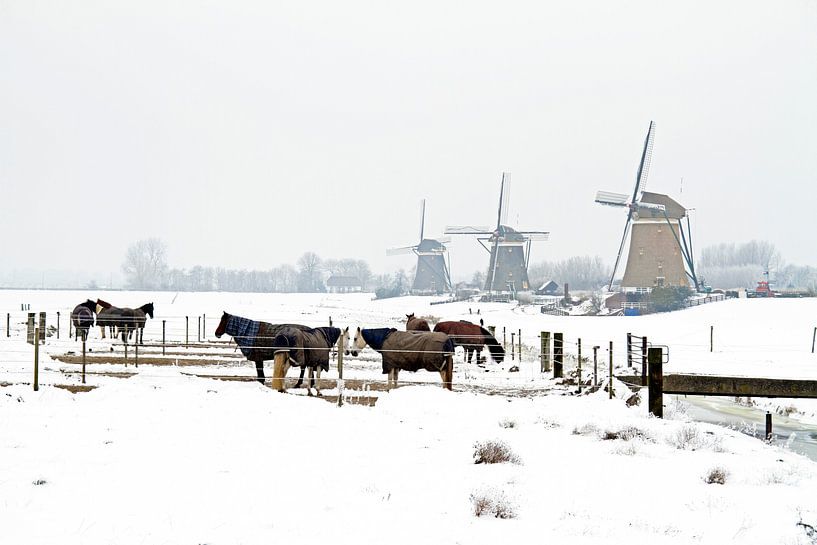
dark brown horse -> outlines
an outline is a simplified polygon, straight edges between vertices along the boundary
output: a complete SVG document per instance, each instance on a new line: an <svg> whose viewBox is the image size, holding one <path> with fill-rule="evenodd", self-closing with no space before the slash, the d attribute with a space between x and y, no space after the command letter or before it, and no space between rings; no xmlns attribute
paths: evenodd
<svg viewBox="0 0 817 545"><path fill-rule="evenodd" d="M273 324L252 320L224 312L222 317L215 331L215 336L219 338L226 333L234 338L242 353L248 360L255 363L258 379L261 384L265 384L265 378L263 364L264 360L274 360L275 352L282 349L275 346L275 338L286 328L293 328L307 330L312 328L297 324Z"/></svg>
<svg viewBox="0 0 817 545"><path fill-rule="evenodd" d="M423 319L416 317L414 313L405 315L407 319L406 324L406 331L432 331L427 321Z"/></svg>
<svg viewBox="0 0 817 545"><path fill-rule="evenodd" d="M108 328L111 338L113 339L116 333L116 328L121 317L122 309L115 307L112 304L97 298L96 306L97 318L96 322L100 329L102 339L106 338L106 328Z"/></svg>
<svg viewBox="0 0 817 545"><path fill-rule="evenodd" d="M448 334L457 346L462 346L465 350L465 359L469 364L474 351L477 355L477 364L486 362L482 355L483 347L487 345L492 358L496 362L501 364L504 359L505 351L501 345L493 335L487 330L479 325L474 324L466 321L444 321L436 324L434 328L434 332L440 332Z"/></svg>
<svg viewBox="0 0 817 545"><path fill-rule="evenodd" d="M71 318L75 331L75 340L82 338L83 341L87 340L89 330L94 324L94 314L96 310L96 303L90 299L85 302L78 305L74 308L71 314Z"/></svg>

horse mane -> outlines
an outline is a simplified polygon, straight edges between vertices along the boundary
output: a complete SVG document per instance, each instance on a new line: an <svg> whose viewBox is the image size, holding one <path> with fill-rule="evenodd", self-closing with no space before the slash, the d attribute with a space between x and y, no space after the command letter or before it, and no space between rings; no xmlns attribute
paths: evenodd
<svg viewBox="0 0 817 545"><path fill-rule="evenodd" d="M502 363L505 356L505 351L503 347L491 333L483 327L479 326L485 338L485 343L488 348L491 355L492 359L498 363Z"/></svg>
<svg viewBox="0 0 817 545"><path fill-rule="evenodd" d="M376 350L380 350L387 337L393 332L398 331L394 328L377 328L373 329L361 329L361 334L363 337L365 342L371 347Z"/></svg>
<svg viewBox="0 0 817 545"><path fill-rule="evenodd" d="M96 305L97 304L102 307L108 309L106 308L111 308L114 306L113 305L107 302L100 299L97 299Z"/></svg>

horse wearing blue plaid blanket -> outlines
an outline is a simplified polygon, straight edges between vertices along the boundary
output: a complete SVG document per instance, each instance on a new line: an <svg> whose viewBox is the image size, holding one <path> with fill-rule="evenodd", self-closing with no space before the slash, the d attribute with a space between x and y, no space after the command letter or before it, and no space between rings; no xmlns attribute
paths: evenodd
<svg viewBox="0 0 817 545"><path fill-rule="evenodd" d="M244 356L250 361L255 363L258 379L261 384L265 384L265 379L263 363L266 360L273 360L275 352L282 349L288 349L288 346L275 346L275 339L284 329L289 328L308 330L312 328L298 324L271 324L229 314L224 312L214 335L218 338L225 334L232 336Z"/></svg>

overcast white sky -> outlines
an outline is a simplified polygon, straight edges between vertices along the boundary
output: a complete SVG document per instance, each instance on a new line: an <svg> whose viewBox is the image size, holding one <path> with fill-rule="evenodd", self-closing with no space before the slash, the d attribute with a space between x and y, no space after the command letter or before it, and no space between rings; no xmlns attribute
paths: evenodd
<svg viewBox="0 0 817 545"><path fill-rule="evenodd" d="M171 266L187 267L196 264L259 268L294 262L307 249L326 257L364 257L376 271L413 266L412 257L385 257L386 247L412 244L418 236L419 199L428 198L427 234L440 233L446 224L490 224L495 221L501 171L512 172L511 225L551 231L551 242L534 244L532 261L592 254L613 261L625 213L593 203L596 189L630 192L649 120L657 121L657 134L648 190L670 194L693 211L695 246L758 238L775 242L788 262L817 265L817 4L814 0L709 2L382 2L202 2L145 1L52 2L0 0L0 272L22 267L118 271L129 242L154 235L167 241ZM450 244L453 274L461 277L487 265L487 255L471 237Z"/></svg>

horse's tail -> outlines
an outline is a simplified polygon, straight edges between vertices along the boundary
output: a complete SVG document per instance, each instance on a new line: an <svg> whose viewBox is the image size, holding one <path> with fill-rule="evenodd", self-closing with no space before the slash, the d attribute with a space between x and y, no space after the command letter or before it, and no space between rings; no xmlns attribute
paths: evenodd
<svg viewBox="0 0 817 545"><path fill-rule="evenodd" d="M505 356L505 351L501 344L497 340L489 331L484 328L480 327L480 329L484 337L485 344L487 345L492 358L497 363L502 363Z"/></svg>

